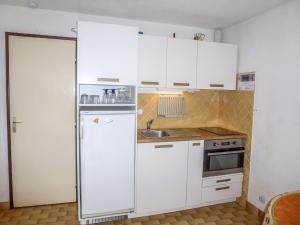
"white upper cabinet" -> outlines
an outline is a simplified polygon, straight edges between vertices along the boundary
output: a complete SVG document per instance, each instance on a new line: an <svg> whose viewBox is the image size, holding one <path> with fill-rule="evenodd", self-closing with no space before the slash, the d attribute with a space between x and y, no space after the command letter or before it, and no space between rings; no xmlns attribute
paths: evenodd
<svg viewBox="0 0 300 225"><path fill-rule="evenodd" d="M220 43L212 42L200 42L199 40L198 45L197 73L197 89L220 89L235 90L236 88L237 57L237 46L229 44Z"/></svg>
<svg viewBox="0 0 300 225"><path fill-rule="evenodd" d="M99 23L78 21L77 53L77 65L78 83L85 84L103 84L114 85L118 84L127 85L137 85L138 57L138 28L136 27L124 26Z"/></svg>
<svg viewBox="0 0 300 225"><path fill-rule="evenodd" d="M139 38L139 57L138 86L143 87L166 87L166 68L167 46L167 38L158 36L140 35Z"/></svg>
<svg viewBox="0 0 300 225"><path fill-rule="evenodd" d="M196 87L196 78L197 56L197 41L191 40L171 38L168 39L167 56L167 88L193 89L197 88Z"/></svg>

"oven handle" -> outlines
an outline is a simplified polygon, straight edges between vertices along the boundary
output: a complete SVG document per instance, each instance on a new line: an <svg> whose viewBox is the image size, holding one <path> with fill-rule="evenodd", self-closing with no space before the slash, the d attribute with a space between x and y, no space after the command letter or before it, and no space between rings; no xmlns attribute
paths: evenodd
<svg viewBox="0 0 300 225"><path fill-rule="evenodd" d="M244 150L239 150L241 151L234 151L220 152L210 153L206 154L209 156L222 155L232 154L239 153L244 153Z"/></svg>

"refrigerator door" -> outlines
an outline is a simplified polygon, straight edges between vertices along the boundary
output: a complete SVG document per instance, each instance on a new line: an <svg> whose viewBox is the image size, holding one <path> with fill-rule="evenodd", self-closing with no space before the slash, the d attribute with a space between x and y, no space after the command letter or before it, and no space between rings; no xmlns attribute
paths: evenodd
<svg viewBox="0 0 300 225"><path fill-rule="evenodd" d="M80 154L80 163L81 169L80 173L81 191L81 212L83 217L88 217L106 215L121 212L129 211L134 208L134 166L135 144L135 113L128 114L121 113L108 114L105 111L103 114L85 115L81 115L81 136L80 141L81 145Z"/></svg>

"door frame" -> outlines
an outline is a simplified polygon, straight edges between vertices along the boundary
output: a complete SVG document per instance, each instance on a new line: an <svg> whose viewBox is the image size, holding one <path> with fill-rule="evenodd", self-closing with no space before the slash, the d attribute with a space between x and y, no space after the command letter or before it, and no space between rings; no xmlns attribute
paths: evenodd
<svg viewBox="0 0 300 225"><path fill-rule="evenodd" d="M11 131L10 108L10 97L9 68L9 37L12 36L30 37L34 38L57 39L62 40L66 40L75 41L76 43L76 47L75 52L76 50L75 77L75 105L77 105L77 97L76 99L77 87L76 85L77 81L77 38L75 37L54 36L48 35L43 35L26 33L6 32L5 33L5 43L6 77L6 95L7 127L7 138L8 160L8 164L9 186L9 203L10 209L14 209L13 197L13 193L12 172L12 168L11 145ZM77 182L77 170L75 167L76 171L76 184ZM75 122L76 120L76 106L75 108ZM76 154L76 150L75 153L75 157L77 158ZM76 202L77 200L77 194L76 196ZM75 139L76 141L76 137L75 135Z"/></svg>

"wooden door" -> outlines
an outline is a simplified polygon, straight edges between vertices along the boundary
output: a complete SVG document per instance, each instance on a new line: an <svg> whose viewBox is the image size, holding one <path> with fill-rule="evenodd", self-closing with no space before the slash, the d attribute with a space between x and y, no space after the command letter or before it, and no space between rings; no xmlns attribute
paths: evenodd
<svg viewBox="0 0 300 225"><path fill-rule="evenodd" d="M19 207L59 203L76 201L76 191L75 186L76 182L75 119L75 73L76 41L60 39L7 35L8 65L8 76L9 86L8 93L9 107L8 118L11 160L11 197L13 197L13 207Z"/></svg>

